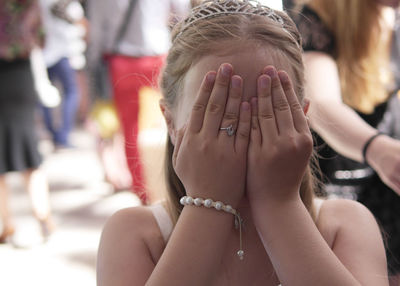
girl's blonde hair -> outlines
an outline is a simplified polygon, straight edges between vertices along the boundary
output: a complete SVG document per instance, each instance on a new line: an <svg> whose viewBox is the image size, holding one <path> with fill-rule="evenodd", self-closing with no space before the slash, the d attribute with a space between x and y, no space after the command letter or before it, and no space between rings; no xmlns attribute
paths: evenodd
<svg viewBox="0 0 400 286"><path fill-rule="evenodd" d="M172 43L160 80L160 86L166 104L169 109L174 110L180 99L184 78L189 69L205 55L217 54L221 45L228 42L232 46L251 43L257 48L269 48L281 59L286 59L290 64L292 70L288 72L294 76L293 83L299 99L303 101L304 94L303 89L304 79L301 44L300 36L295 25L289 17L283 12L275 11L284 21L284 25L265 16L253 15L225 15L199 21L191 25L181 33L182 22L177 24L172 31ZM168 193L167 198L169 210L174 222L176 222L182 209L179 199L186 194L184 187L176 174L172 165L172 158L174 146L168 136L165 162L166 180ZM302 199L312 216L314 216L314 211L312 207L315 185L311 167L309 166L303 179L300 192Z"/></svg>
<svg viewBox="0 0 400 286"><path fill-rule="evenodd" d="M376 0L308 0L307 3L316 11L329 30L333 33L335 40L335 50L341 86L342 98L345 103L355 109L364 113L372 113L377 105L387 100L388 96L387 89L391 79L389 75L389 40L382 37L382 26L383 20L379 5Z"/></svg>

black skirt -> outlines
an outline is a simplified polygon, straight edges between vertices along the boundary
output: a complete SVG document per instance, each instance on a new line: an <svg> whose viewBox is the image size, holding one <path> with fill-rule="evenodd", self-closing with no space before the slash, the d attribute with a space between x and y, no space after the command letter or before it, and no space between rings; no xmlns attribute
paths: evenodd
<svg viewBox="0 0 400 286"><path fill-rule="evenodd" d="M34 116L37 105L37 95L35 91L33 78L29 60L20 60L9 62L0 60L0 174L15 171L22 171L37 168L41 163L41 157L38 148L38 137L37 137Z"/></svg>

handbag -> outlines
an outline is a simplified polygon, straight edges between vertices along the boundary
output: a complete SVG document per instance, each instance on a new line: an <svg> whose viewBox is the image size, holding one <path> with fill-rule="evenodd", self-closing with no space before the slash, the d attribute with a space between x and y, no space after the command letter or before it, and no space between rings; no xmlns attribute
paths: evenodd
<svg viewBox="0 0 400 286"><path fill-rule="evenodd" d="M118 116L112 97L112 87L108 64L106 56L103 56L92 72L92 77L94 84L93 86L96 97L95 101L91 109L90 116L96 127L99 136L103 139L111 139L118 131L120 127L120 124ZM112 49L114 53L117 51L118 44L121 42L127 31L127 28L131 18L134 7L138 0L131 0L124 19L120 27Z"/></svg>
<svg viewBox="0 0 400 286"><path fill-rule="evenodd" d="M61 102L61 96L57 88L53 85L49 79L42 52L39 48L34 48L30 54L30 59L32 74L33 76L35 89L41 104L46 107L51 108L57 107Z"/></svg>
<svg viewBox="0 0 400 286"><path fill-rule="evenodd" d="M106 99L110 99L112 94L112 87L107 58L105 54L100 60L98 64L94 68L92 75L94 92L97 98ZM125 17L118 31L114 42L112 46L112 53L117 53L118 46L123 39L126 34L128 26L132 16L134 8L138 0L130 0L128 8Z"/></svg>

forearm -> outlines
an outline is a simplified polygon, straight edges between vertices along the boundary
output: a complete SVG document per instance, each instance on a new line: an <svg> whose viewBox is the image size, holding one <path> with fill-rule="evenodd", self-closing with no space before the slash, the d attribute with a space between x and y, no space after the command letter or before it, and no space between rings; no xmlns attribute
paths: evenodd
<svg viewBox="0 0 400 286"><path fill-rule="evenodd" d="M212 280L218 272L218 267L221 263L221 258L225 249L226 242L233 228L234 217L230 214L212 209L208 209L204 207L185 206L181 214L165 250L146 285L209 285Z"/></svg>
<svg viewBox="0 0 400 286"><path fill-rule="evenodd" d="M333 58L323 53L315 52L305 52L304 57L306 83L306 93L311 102L308 114L311 126L330 146L340 154L351 159L361 162L363 160L362 155L362 149L366 141L377 132L367 123L351 108L344 103L342 99L340 79L337 64Z"/></svg>
<svg viewBox="0 0 400 286"><path fill-rule="evenodd" d="M360 285L335 255L324 240L300 198L293 201L278 203L272 203L258 207L253 208L253 217L261 239L282 284L287 286L292 285Z"/></svg>
<svg viewBox="0 0 400 286"><path fill-rule="evenodd" d="M310 122L311 126L327 143L331 147L340 154L344 156L359 162L363 162L362 150L366 141L378 131L368 124L352 109L343 103L334 101L328 101L322 102L314 101L312 104L312 108L309 113Z"/></svg>

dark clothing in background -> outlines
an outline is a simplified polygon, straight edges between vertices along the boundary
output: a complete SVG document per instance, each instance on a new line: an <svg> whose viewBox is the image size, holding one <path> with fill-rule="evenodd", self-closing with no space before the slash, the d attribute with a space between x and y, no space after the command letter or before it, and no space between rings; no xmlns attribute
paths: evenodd
<svg viewBox="0 0 400 286"><path fill-rule="evenodd" d="M41 23L39 3L35 0L26 1L4 0L0 6L0 121L0 175L13 171L22 171L37 168L42 161L38 149L38 139L35 131L34 114L37 104L37 96L29 59L32 49L43 44L43 31Z"/></svg>
<svg viewBox="0 0 400 286"><path fill-rule="evenodd" d="M326 185L325 193L331 196L343 197L356 199L367 207L373 213L383 230L384 235L387 240L386 251L390 274L400 274L400 197L392 190L383 183L373 169L366 165L341 156L329 146L322 138L315 134L317 148L319 156L319 163L324 177L322 178ZM303 48L305 52L310 51L316 51L326 53L334 58L336 57L334 36L327 28L317 14L309 6L304 6L300 14L293 16L303 39ZM372 114L366 114L357 112L365 121L373 127L383 131L388 135L395 136L395 122L392 120L395 116L389 112L399 101L396 97L392 97L391 101L386 102L376 107ZM391 102L389 108L387 102Z"/></svg>
<svg viewBox="0 0 400 286"><path fill-rule="evenodd" d="M13 171L22 171L37 168L41 162L41 157L38 151L37 140L37 136L35 131L34 114L37 103L37 98L34 86L29 60L16 60L9 62L0 60L0 175Z"/></svg>

